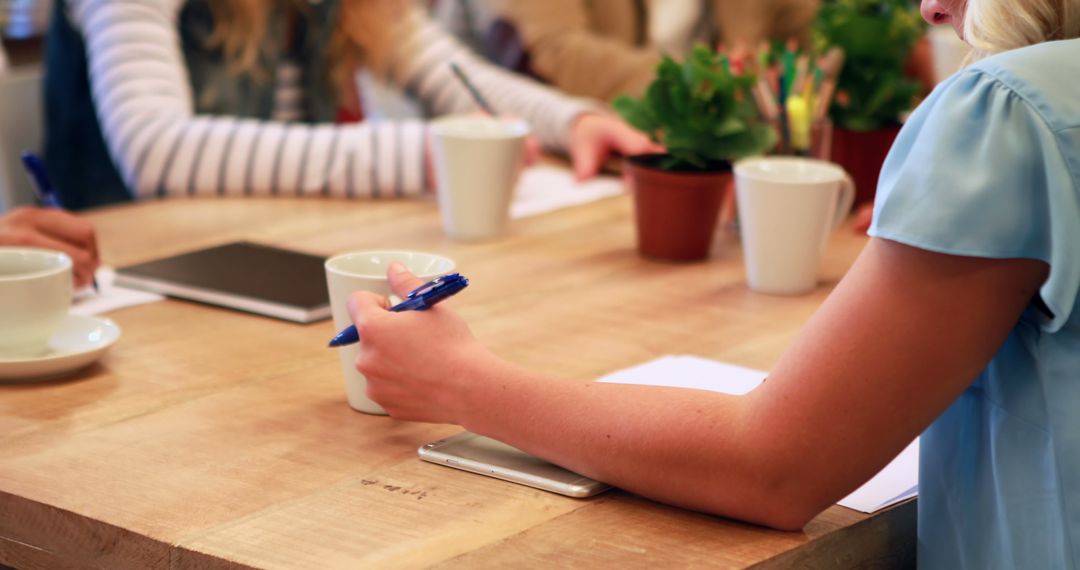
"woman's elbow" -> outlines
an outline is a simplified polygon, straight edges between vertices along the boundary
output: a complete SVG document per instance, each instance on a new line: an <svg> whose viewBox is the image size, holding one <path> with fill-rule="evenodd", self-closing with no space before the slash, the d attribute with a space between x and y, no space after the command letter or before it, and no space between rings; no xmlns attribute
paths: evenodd
<svg viewBox="0 0 1080 570"><path fill-rule="evenodd" d="M799 531L833 503L832 493L803 475L786 473L775 477L759 477L755 491L749 494L752 498L750 504L745 505L751 513L752 522L778 530L789 531Z"/></svg>
<svg viewBox="0 0 1080 570"><path fill-rule="evenodd" d="M778 505L762 513L762 518L757 523L770 528L782 531L799 532L822 511L822 509L801 507L800 505L787 505Z"/></svg>

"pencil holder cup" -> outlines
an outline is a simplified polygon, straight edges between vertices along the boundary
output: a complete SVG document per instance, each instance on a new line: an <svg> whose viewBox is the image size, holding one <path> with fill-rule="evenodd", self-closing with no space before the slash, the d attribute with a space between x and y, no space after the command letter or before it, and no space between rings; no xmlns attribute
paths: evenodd
<svg viewBox="0 0 1080 570"><path fill-rule="evenodd" d="M833 123L826 117L815 121L807 126L799 127L784 124L779 120L772 120L771 124L778 134L778 144L770 154L780 156L798 156L831 162L833 151Z"/></svg>

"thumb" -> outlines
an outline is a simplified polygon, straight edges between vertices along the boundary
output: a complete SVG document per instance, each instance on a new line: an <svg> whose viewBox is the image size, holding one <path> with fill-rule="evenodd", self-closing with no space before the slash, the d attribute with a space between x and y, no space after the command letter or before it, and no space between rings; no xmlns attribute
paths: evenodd
<svg viewBox="0 0 1080 570"><path fill-rule="evenodd" d="M402 264L398 262L392 262L388 268L388 278L391 288L397 296L404 298L409 293L425 284L425 282L413 274Z"/></svg>

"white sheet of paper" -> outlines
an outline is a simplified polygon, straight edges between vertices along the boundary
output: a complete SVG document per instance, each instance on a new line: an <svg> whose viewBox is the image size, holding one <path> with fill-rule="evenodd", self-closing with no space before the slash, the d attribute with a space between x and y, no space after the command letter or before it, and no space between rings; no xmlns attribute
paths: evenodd
<svg viewBox="0 0 1080 570"><path fill-rule="evenodd" d="M511 218L517 219L541 214L564 208L583 204L623 193L625 189L619 177L608 175L601 175L583 182L576 181L571 170L565 167L543 164L526 168L522 173L515 191L515 197L511 207Z"/></svg>
<svg viewBox="0 0 1080 570"><path fill-rule="evenodd" d="M652 361L613 373L598 379L599 382L689 388L705 390L735 395L743 395L751 391L763 382L768 374L764 372L690 355L674 355L662 357Z"/></svg>
<svg viewBox="0 0 1080 570"><path fill-rule="evenodd" d="M768 375L764 372L694 356L673 355L663 357L629 368L611 373L597 380L603 382L689 388L713 391L735 395L744 395L759 386ZM917 439L872 479L837 504L866 513L871 513L918 495L918 481L919 439Z"/></svg>
<svg viewBox="0 0 1080 570"><path fill-rule="evenodd" d="M843 506L866 513L872 513L917 495L918 489L919 441L917 437L911 444L873 478L838 503Z"/></svg>
<svg viewBox="0 0 1080 570"><path fill-rule="evenodd" d="M95 273L99 288L98 293L88 287L76 292L71 313L86 316L95 315L119 309L163 300L164 296L114 285L115 277L115 270L107 267L102 267Z"/></svg>

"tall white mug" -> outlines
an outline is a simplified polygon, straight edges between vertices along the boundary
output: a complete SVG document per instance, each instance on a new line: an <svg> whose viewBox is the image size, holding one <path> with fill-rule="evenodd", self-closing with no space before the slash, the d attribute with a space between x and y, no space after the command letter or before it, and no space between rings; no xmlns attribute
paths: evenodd
<svg viewBox="0 0 1080 570"><path fill-rule="evenodd" d="M433 122L430 128L439 206L445 233L451 238L461 240L480 240L498 237L505 232L514 190L523 165L525 141L530 132L529 126L523 121L477 116L443 117Z"/></svg>
<svg viewBox="0 0 1080 570"><path fill-rule="evenodd" d="M0 247L0 358L27 358L40 356L48 352L50 339L68 313L72 299L72 261L69 256L61 252L34 248Z"/></svg>
<svg viewBox="0 0 1080 570"><path fill-rule="evenodd" d="M741 161L735 165L737 205L748 284L755 291L773 294L798 294L808 292L816 287L820 263L829 235L845 218L852 206L854 198L854 184L850 176L840 167L832 163L804 158L766 157Z"/></svg>
<svg viewBox="0 0 1080 570"><path fill-rule="evenodd" d="M387 269L392 262L399 262L424 281L454 271L455 263L448 258L428 253L405 251L359 251L333 256L325 262L327 281L335 330L339 331L353 324L348 311L347 301L353 292L367 291L388 297L393 294L387 278ZM387 411L366 396L367 380L356 368L355 362L359 352L359 344L353 344L335 349L339 352L341 367L345 380L348 403L354 409L365 413L385 415Z"/></svg>

